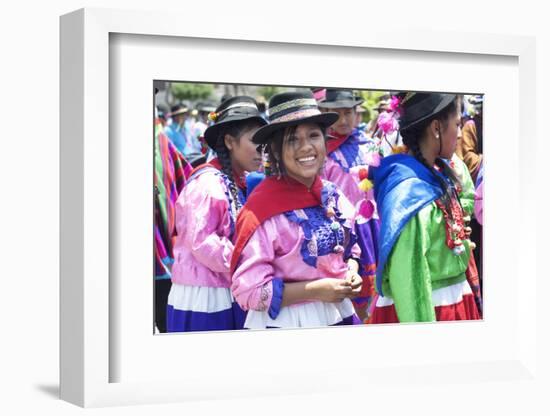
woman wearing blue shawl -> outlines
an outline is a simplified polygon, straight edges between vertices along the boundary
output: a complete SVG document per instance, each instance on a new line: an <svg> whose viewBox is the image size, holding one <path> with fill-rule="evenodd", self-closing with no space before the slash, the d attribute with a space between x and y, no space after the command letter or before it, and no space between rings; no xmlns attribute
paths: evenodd
<svg viewBox="0 0 550 416"><path fill-rule="evenodd" d="M479 312L465 274L473 244L469 241L468 212L473 208L469 203L466 211L460 197L463 185L449 163L456 147L457 138L460 133L460 116L457 95L430 93L400 93L398 109L400 132L407 150L405 154L397 154L384 158L378 168L370 168L369 175L374 182L374 191L381 219L381 227L379 239L379 259L376 278L376 288L378 295L370 323L420 322L479 319Z"/></svg>

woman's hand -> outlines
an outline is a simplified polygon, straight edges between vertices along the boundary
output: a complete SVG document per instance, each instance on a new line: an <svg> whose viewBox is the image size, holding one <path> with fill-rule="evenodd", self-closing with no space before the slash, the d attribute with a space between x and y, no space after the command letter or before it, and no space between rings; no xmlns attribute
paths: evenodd
<svg viewBox="0 0 550 416"><path fill-rule="evenodd" d="M358 296L361 290L362 286L362 279L357 272L353 271L354 270L349 270L347 273L346 282L347 280L350 284L352 290L350 296L347 297L351 298L354 298Z"/></svg>
<svg viewBox="0 0 550 416"><path fill-rule="evenodd" d="M310 282L310 283L315 299L324 302L340 302L346 298L353 296L353 287L351 281L345 279L327 278L323 278Z"/></svg>
<svg viewBox="0 0 550 416"><path fill-rule="evenodd" d="M284 287L283 297L281 307L288 306L305 301L313 301L330 302L334 303L343 301L346 298L353 298L357 297L361 289L362 282L361 278L355 271L349 270L346 279L330 278L323 278L316 280L304 282L298 282L286 283Z"/></svg>

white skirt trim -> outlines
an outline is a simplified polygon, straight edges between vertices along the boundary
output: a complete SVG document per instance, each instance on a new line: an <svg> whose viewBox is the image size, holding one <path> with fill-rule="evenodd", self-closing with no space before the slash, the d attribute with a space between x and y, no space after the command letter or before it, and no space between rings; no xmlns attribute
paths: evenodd
<svg viewBox="0 0 550 416"><path fill-rule="evenodd" d="M283 328L323 327L337 324L353 315L355 311L352 303L348 298L339 303L313 302L282 307L276 319L271 319L267 311L259 311L249 310L247 316L244 327L250 329L261 329L269 327Z"/></svg>
<svg viewBox="0 0 550 416"><path fill-rule="evenodd" d="M168 298L168 304L177 310L188 311L211 313L231 309L234 300L229 288L220 288L192 286L184 285L173 283Z"/></svg>
<svg viewBox="0 0 550 416"><path fill-rule="evenodd" d="M471 288L466 280L465 281L443 288L437 289L432 291L432 301L434 306L447 306L456 304L462 301L464 295L472 294ZM395 301L390 297L385 297L379 296L376 303L376 307L385 307L393 305Z"/></svg>

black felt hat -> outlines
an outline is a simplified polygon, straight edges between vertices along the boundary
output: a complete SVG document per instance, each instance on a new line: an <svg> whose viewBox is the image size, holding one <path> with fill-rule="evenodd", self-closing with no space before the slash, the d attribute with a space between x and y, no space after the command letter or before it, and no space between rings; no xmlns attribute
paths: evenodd
<svg viewBox="0 0 550 416"><path fill-rule="evenodd" d="M179 104L172 106L169 115L171 117L173 117L177 115L184 114L189 112L189 108L185 105Z"/></svg>
<svg viewBox="0 0 550 416"><path fill-rule="evenodd" d="M336 122L338 118L338 114L333 112L321 113L312 92L309 90L304 91L294 91L281 93L273 96L269 102L268 110L269 124L259 129L253 136L252 141L257 144L263 144L268 142L274 132L287 127L307 123L313 123L328 127Z"/></svg>
<svg viewBox="0 0 550 416"><path fill-rule="evenodd" d="M218 106L214 112L210 113L209 118L215 123L205 130L204 137L207 143L212 149L216 150L216 146L219 133L221 127L225 126L229 123L247 120L256 120L263 125L267 124L267 122L261 115L256 102L252 97L244 96L235 96L224 101Z"/></svg>
<svg viewBox="0 0 550 416"><path fill-rule="evenodd" d="M405 130L439 113L449 105L456 99L456 95L452 94L430 93L419 93L409 92L407 93L399 93L398 95L401 99L400 107L402 108L402 114L399 121L401 131Z"/></svg>
<svg viewBox="0 0 550 416"><path fill-rule="evenodd" d="M347 90L330 88L326 89L325 98L319 102L319 107L324 108L353 108L358 105L363 103L364 100L354 95L353 90Z"/></svg>

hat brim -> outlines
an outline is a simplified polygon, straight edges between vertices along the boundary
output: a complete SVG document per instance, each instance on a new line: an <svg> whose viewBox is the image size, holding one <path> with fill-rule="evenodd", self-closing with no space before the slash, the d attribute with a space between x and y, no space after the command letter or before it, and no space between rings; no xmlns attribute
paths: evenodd
<svg viewBox="0 0 550 416"><path fill-rule="evenodd" d="M441 102L428 114L421 117L415 120L411 121L404 125L401 125L399 130L404 131L410 128L431 117L439 112L449 105L456 99L456 95L445 95Z"/></svg>
<svg viewBox="0 0 550 416"><path fill-rule="evenodd" d="M221 122L214 124L206 129L204 133L204 137L209 147L216 151L218 137L220 128L230 123L253 120L258 121L261 125L266 125L267 121L263 118L259 116L248 116L246 117L228 117Z"/></svg>
<svg viewBox="0 0 550 416"><path fill-rule="evenodd" d="M170 117L182 114L186 114L190 112L189 111L188 109L183 109L173 112L169 113Z"/></svg>
<svg viewBox="0 0 550 416"><path fill-rule="evenodd" d="M357 106L363 103L365 101L361 99L359 100L348 100L326 101L322 101L318 103L318 107L327 109L338 108L352 108Z"/></svg>
<svg viewBox="0 0 550 416"><path fill-rule="evenodd" d="M339 117L338 113L329 112L327 113L322 113L304 118L282 122L277 122L271 123L259 129L252 138L253 142L258 145L267 143L274 132L292 126L308 123L319 124L325 127L329 127L337 121Z"/></svg>

